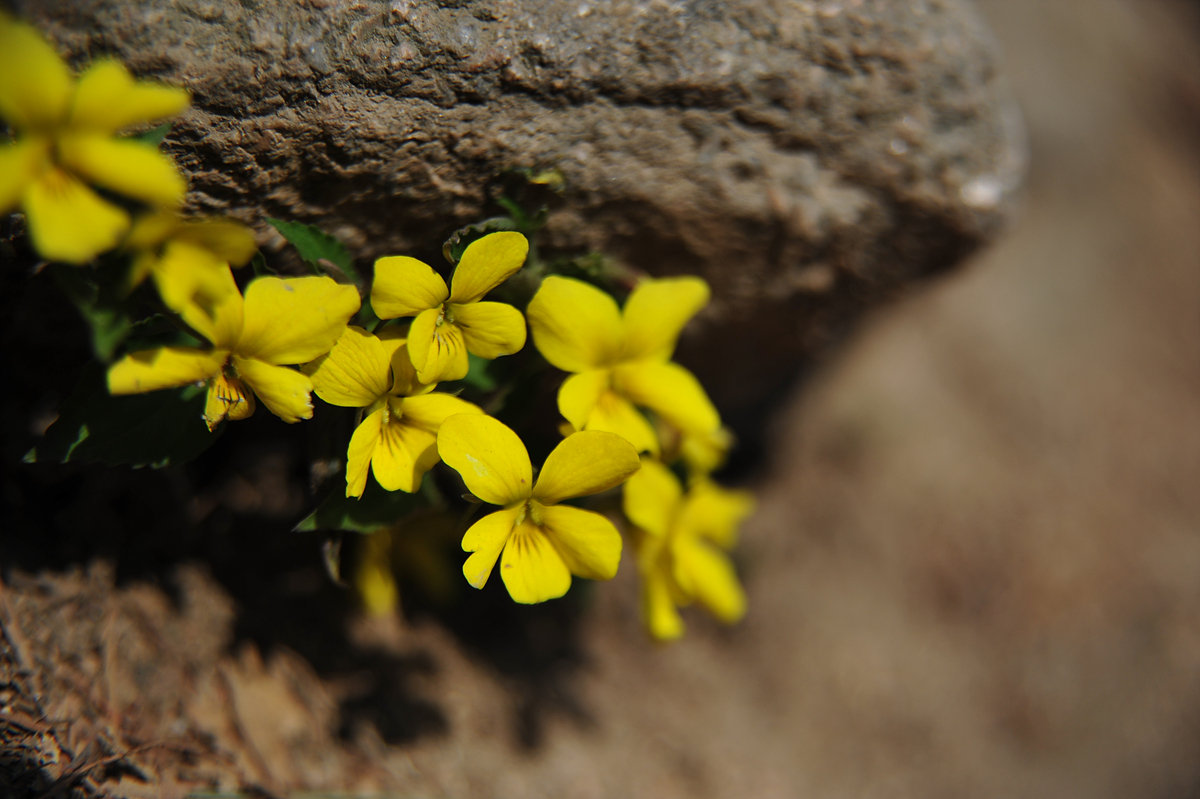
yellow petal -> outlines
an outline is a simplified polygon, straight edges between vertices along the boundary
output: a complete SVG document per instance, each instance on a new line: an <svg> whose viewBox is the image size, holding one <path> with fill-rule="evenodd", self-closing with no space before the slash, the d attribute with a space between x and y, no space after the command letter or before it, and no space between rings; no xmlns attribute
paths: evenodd
<svg viewBox="0 0 1200 799"><path fill-rule="evenodd" d="M441 307L421 312L411 325L407 344L408 352L420 382L430 384L461 379L467 374L469 363L461 329L455 324L444 321Z"/></svg>
<svg viewBox="0 0 1200 799"><path fill-rule="evenodd" d="M463 573L469 584L478 589L482 589L486 583L495 564L514 529L521 508L506 508L483 517L467 530L462 541L462 550L473 553L464 564Z"/></svg>
<svg viewBox="0 0 1200 799"><path fill-rule="evenodd" d="M551 505L570 498L594 494L619 485L640 469L641 463L633 446L620 436L608 432L594 431L582 431L565 438L547 457L532 494L541 503Z"/></svg>
<svg viewBox="0 0 1200 799"><path fill-rule="evenodd" d="M614 387L636 405L648 408L686 433L711 432L721 427L719 415L698 380L686 368L670 362L639 361L621 364L614 369Z"/></svg>
<svg viewBox="0 0 1200 799"><path fill-rule="evenodd" d="M611 382L611 369L596 369L569 376L560 387L557 400L559 411L576 430L582 430L602 396L609 391Z"/></svg>
<svg viewBox="0 0 1200 799"><path fill-rule="evenodd" d="M256 408L254 395L241 380L229 377L223 373L217 375L209 381L204 418L210 431L214 430L225 419L235 421L247 418L253 414Z"/></svg>
<svg viewBox="0 0 1200 799"><path fill-rule="evenodd" d="M109 368L107 376L108 387L111 394L120 395L139 393L182 386L206 380L220 372L228 353L220 350L201 350L190 348L165 347L155 349L138 351L125 356Z"/></svg>
<svg viewBox="0 0 1200 799"><path fill-rule="evenodd" d="M381 426L387 413L385 408L381 408L365 416L352 435L347 452L346 479L346 497L361 497L365 489L371 464L372 458L381 439Z"/></svg>
<svg viewBox="0 0 1200 799"><path fill-rule="evenodd" d="M542 530L527 520L514 529L503 552L501 559L501 576L512 599L520 604L532 604L563 596L571 585L570 573L560 554Z"/></svg>
<svg viewBox="0 0 1200 799"><path fill-rule="evenodd" d="M429 393L396 401L402 409L403 415L406 422L436 434L446 419L455 414L483 414L482 408L452 395L441 393Z"/></svg>
<svg viewBox="0 0 1200 799"><path fill-rule="evenodd" d="M552 365L569 372L580 372L611 365L619 355L623 333L620 311L612 297L595 287L578 280L551 275L545 279L529 305L526 313L537 349Z"/></svg>
<svg viewBox="0 0 1200 799"><path fill-rule="evenodd" d="M714 431L706 433L683 434L678 453L687 466L692 476L709 474L719 468L725 462L726 456L734 441L732 432L728 428L722 427Z"/></svg>
<svg viewBox="0 0 1200 799"><path fill-rule="evenodd" d="M330 351L305 370L310 375L315 393L327 403L345 407L367 407L388 392L390 387L389 376L390 362L384 346L376 336L357 326L348 326Z"/></svg>
<svg viewBox="0 0 1200 799"><path fill-rule="evenodd" d="M94 62L80 76L70 118L70 127L88 129L107 134L112 134L131 126L172 117L186 109L190 103L190 96L187 90L153 82L135 81L123 64L110 59Z"/></svg>
<svg viewBox="0 0 1200 799"><path fill-rule="evenodd" d="M236 349L239 355L277 365L306 363L330 351L343 332L349 319L360 307L359 294L353 286L340 285L328 277L275 278L268 277L255 280L248 286L245 296L244 325Z"/></svg>
<svg viewBox="0 0 1200 799"><path fill-rule="evenodd" d="M453 315L454 323L461 329L466 349L470 352L485 359L492 359L517 352L523 348L526 340L525 320L520 311L511 305L491 302L477 302L465 305L448 305L448 311Z"/></svg>
<svg viewBox="0 0 1200 799"><path fill-rule="evenodd" d="M286 422L293 423L312 417L313 409L311 398L312 384L308 376L291 368L271 364L257 359L241 357L235 353L232 358L232 363L238 375L254 392L270 411Z"/></svg>
<svg viewBox="0 0 1200 799"><path fill-rule="evenodd" d="M639 452L648 452L658 455L658 440L654 430L643 414L636 409L627 399L613 391L604 391L585 424L585 429L611 432L625 439Z"/></svg>
<svg viewBox="0 0 1200 799"><path fill-rule="evenodd" d="M494 233L477 240L467 247L455 270L452 280L452 289L449 299L450 303L474 303L481 299L489 292L504 282L522 267L528 252L528 242L522 234L508 231Z"/></svg>
<svg viewBox="0 0 1200 799"><path fill-rule="evenodd" d="M746 597L729 559L717 549L698 539L683 537L678 540L673 548L674 564L674 578L682 590L693 596L720 620L726 623L736 622L746 613Z"/></svg>
<svg viewBox="0 0 1200 799"><path fill-rule="evenodd" d="M614 525L601 514L569 506L563 505L540 508L540 525L552 542L570 572L575 575L594 580L611 580L617 572L622 546L621 537Z"/></svg>
<svg viewBox="0 0 1200 799"><path fill-rule="evenodd" d="M50 128L62 123L66 116L73 88L71 76L65 64L53 49L33 27L0 17L0 117L15 127L22 130Z"/></svg>
<svg viewBox="0 0 1200 799"><path fill-rule="evenodd" d="M679 528L683 533L707 538L727 550L736 544L739 526L754 512L755 502L753 492L725 489L709 480L699 480L692 486L680 514Z"/></svg>
<svg viewBox="0 0 1200 799"><path fill-rule="evenodd" d="M169 241L164 249L161 258L149 258L150 270L161 298L166 306L180 314L190 324L195 321L203 330L223 339L215 346L228 347L236 340L236 329L239 316L236 306L240 306L240 296L227 264L211 252L182 241ZM218 322L216 317L219 307L226 316ZM220 325L222 332L216 332Z"/></svg>
<svg viewBox="0 0 1200 799"><path fill-rule="evenodd" d="M416 315L426 310L440 306L450 295L445 282L430 266L414 258L403 256L392 256L379 259L375 262L375 271L370 298L372 307L379 318L386 319Z"/></svg>
<svg viewBox="0 0 1200 799"><path fill-rule="evenodd" d="M26 191L23 202L33 246L43 258L81 265L91 260L100 253L115 247L129 226L129 218L126 212L102 199L88 187L61 169L51 168L42 173Z"/></svg>
<svg viewBox="0 0 1200 799"><path fill-rule="evenodd" d="M187 190L187 184L169 156L148 144L134 140L113 138L99 134L78 134L61 137L57 143L59 156L63 164L92 183L128 197L163 206L172 207L181 203Z"/></svg>
<svg viewBox="0 0 1200 799"><path fill-rule="evenodd" d="M680 506L682 490L678 481L668 468L654 459L648 458L643 461L641 470L630 478L623 488L623 510L629 521L648 534L658 537L665 537L670 530Z"/></svg>
<svg viewBox="0 0 1200 799"><path fill-rule="evenodd" d="M249 228L233 219L214 218L186 222L177 231L176 238L194 243L209 250L233 266L242 266L248 262L257 250L254 234Z"/></svg>
<svg viewBox="0 0 1200 799"><path fill-rule="evenodd" d="M670 359L681 331L686 323L709 302L710 292L707 282L697 277L688 276L662 279L645 279L639 283L626 302L623 314L625 333L623 359L631 360L646 359L665 361Z"/></svg>
<svg viewBox="0 0 1200 799"><path fill-rule="evenodd" d="M0 145L0 215L7 214L15 208L28 188L49 163L48 159L49 145L47 140L36 137L26 137L9 144Z"/></svg>
<svg viewBox="0 0 1200 799"><path fill-rule="evenodd" d="M532 469L525 446L514 432L494 418L478 414L459 414L447 418L441 425L438 435L438 447L441 458L449 466L459 472L467 487L474 495L491 504L506 505L528 498L532 488Z"/></svg>
<svg viewBox="0 0 1200 799"><path fill-rule="evenodd" d="M679 639L684 633L684 624L673 600L666 576L656 570L643 575L641 595L641 611L644 622L650 635L661 642Z"/></svg>
<svg viewBox="0 0 1200 799"><path fill-rule="evenodd" d="M393 612L399 604L399 595L395 579L391 567L391 534L386 531L379 531L368 536L364 542L354 577L354 586L367 614L373 616L384 616Z"/></svg>
<svg viewBox="0 0 1200 799"><path fill-rule="evenodd" d="M438 459L436 447L436 436L428 431L413 427L397 413L390 411L382 426L382 437L373 457L372 470L380 485L390 491L400 490L410 493L419 488L422 476ZM394 409L394 405L389 402L389 409Z"/></svg>

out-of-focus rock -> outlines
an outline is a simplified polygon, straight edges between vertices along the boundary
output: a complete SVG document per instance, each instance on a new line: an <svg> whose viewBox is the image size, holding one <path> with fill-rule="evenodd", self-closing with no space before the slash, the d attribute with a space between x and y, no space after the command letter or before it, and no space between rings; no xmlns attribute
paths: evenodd
<svg viewBox="0 0 1200 799"><path fill-rule="evenodd" d="M991 41L969 0L732 0L466 0L451 4L403 0L291 0L176 2L169 0L22 0L15 5L77 59L113 52L139 73L186 85L194 92L195 108L175 127L168 146L190 174L196 210L228 212L257 223L264 214L313 222L342 237L364 258L403 252L432 259L451 230L498 212L489 191L503 175L522 169L557 169L566 182L542 241L546 253L597 250L653 274L700 273L713 284L716 300L684 351L728 409L748 408L859 310L915 278L954 264L988 237L1005 217L1024 162L1021 126L1002 86Z"/></svg>

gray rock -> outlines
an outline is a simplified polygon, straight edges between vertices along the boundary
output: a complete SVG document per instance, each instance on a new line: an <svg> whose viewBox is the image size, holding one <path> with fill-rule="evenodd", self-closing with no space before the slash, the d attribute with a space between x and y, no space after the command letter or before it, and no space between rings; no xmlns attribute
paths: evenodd
<svg viewBox="0 0 1200 799"><path fill-rule="evenodd" d="M341 237L364 259L401 252L435 260L441 243L454 228L498 212L488 188L514 169L557 169L566 181L542 238L545 253L596 250L652 274L697 273L712 282L716 300L684 343L684 354L729 412L749 410L863 308L921 276L949 266L989 238L1006 216L1022 170L1024 139L998 70L996 53L969 0L467 0L438 4L416 0L206 0L24 0L15 4L76 58L112 51L138 72L190 87L196 103L172 133L169 146L191 177L196 209L229 213L260 224L263 214L315 223Z"/></svg>

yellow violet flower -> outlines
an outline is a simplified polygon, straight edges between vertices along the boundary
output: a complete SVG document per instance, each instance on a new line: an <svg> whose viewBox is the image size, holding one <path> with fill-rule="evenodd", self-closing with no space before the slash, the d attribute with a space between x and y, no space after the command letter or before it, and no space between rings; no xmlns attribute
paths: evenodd
<svg viewBox="0 0 1200 799"><path fill-rule="evenodd" d="M734 443L734 436L730 429L723 426L711 431L692 433L682 431L660 420L657 426L657 432L661 447L661 458L664 463L672 463L677 459L682 460L687 469L689 481L705 477L724 465L727 456Z"/></svg>
<svg viewBox="0 0 1200 799"><path fill-rule="evenodd" d="M622 436L639 450L659 454L659 441L652 426L634 406L645 407L684 432L708 433L720 428L719 416L697 379L686 369L670 361L678 337L685 323L709 301L709 286L697 276L643 280L632 292L622 313L612 296L591 285L575 279L553 276L546 278L526 310L535 345L551 364L574 375L565 380L558 394L559 411L576 430L605 430Z"/></svg>
<svg viewBox="0 0 1200 799"><path fill-rule="evenodd" d="M204 417L211 431L225 418L236 420L248 417L255 410L255 394L275 414L289 423L312 417L311 378L285 365L307 363L330 351L344 330L349 319L361 305L356 288L340 285L326 277L287 278L261 278L249 284L244 298L232 284L210 316L193 307L180 310L183 320L212 343L212 349L165 347L131 353L113 365L108 372L109 391L115 395L149 392L204 381L209 389ZM233 278L226 269L226 279L233 284Z"/></svg>
<svg viewBox="0 0 1200 799"><path fill-rule="evenodd" d="M624 485L623 511L635 527L635 543L642 582L642 617L652 636L663 641L681 637L685 626L676 608L698 601L720 621L733 624L745 614L747 600L725 551L733 548L741 522L753 512L754 500L750 492L726 490L707 480L697 481L686 495L673 473L657 461L645 459L641 470Z"/></svg>
<svg viewBox="0 0 1200 799"><path fill-rule="evenodd" d="M491 416L457 415L444 421L437 439L442 461L459 472L470 491L482 501L503 507L469 527L462 541L463 550L472 553L462 568L469 584L482 589L499 557L501 576L511 597L518 603L531 604L562 596L570 587L572 575L604 581L615 575L620 557L621 537L611 522L603 515L558 503L567 499L597 493L619 485L641 467L635 449L617 435L598 431L577 433L565 438L547 458L535 485L527 450L514 432Z"/></svg>
<svg viewBox="0 0 1200 799"><path fill-rule="evenodd" d="M420 383L408 354L405 339L385 331L386 338L380 338L358 327L348 326L331 351L308 368L316 394L330 404L367 409L365 417L354 432L348 447L346 475L346 497L361 497L366 485L369 468L381 486L390 491L400 490L411 493L419 488L423 474L438 462L437 433L443 421L452 414L483 413L477 406L446 393L429 393L434 386Z"/></svg>
<svg viewBox="0 0 1200 799"><path fill-rule="evenodd" d="M376 261L371 301L375 313L382 319L415 316L408 335L408 350L420 381L427 384L462 379L468 372L468 352L488 360L519 351L525 345L526 331L523 315L510 304L479 301L522 267L528 251L528 241L518 232L500 232L485 236L468 246L454 272L451 287L427 264L407 256L384 257Z"/></svg>
<svg viewBox="0 0 1200 799"><path fill-rule="evenodd" d="M174 206L182 201L187 185L169 158L154 146L113 136L128 127L173 116L185 109L190 102L187 90L134 80L124 66L112 60L96 61L75 82L64 62L34 28L0 13L0 117L19 133L15 142L0 145L0 215L20 207L26 215L34 248L45 258L80 265L118 244L130 225L128 212L97 195L89 183L155 206Z"/></svg>
<svg viewBox="0 0 1200 799"><path fill-rule="evenodd" d="M364 611L371 617L388 616L399 608L400 596L392 565L392 533L386 529L367 535L360 551L352 582Z"/></svg>
<svg viewBox="0 0 1200 799"><path fill-rule="evenodd" d="M148 278L152 278L164 303L177 312L192 302L210 310L221 300L231 285L226 276L230 266L242 266L250 260L257 248L252 230L231 219L186 220L173 212L152 212L136 218L122 248L134 254L127 289L131 290Z"/></svg>

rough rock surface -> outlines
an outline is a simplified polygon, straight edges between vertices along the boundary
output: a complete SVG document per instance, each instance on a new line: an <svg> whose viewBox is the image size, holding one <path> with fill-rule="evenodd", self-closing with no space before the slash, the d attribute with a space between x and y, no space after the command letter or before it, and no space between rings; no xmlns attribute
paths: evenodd
<svg viewBox="0 0 1200 799"><path fill-rule="evenodd" d="M703 374L727 409L750 403L865 305L918 276L954 264L1002 222L1023 165L1023 133L1000 79L991 42L969 0L734 0L464 0L454 3L366 0L205 0L20 0L15 4L78 60L114 52L138 72L189 86L196 106L176 127L168 145L191 175L195 207L261 222L261 214L310 221L342 237L365 259L402 252L435 259L442 240L455 228L499 212L488 192L500 176L522 168L559 170L566 182L543 240L550 252L597 250L652 274L699 273L713 283L718 300L690 344L691 362L704 370L698 351L718 347L733 326L741 328L739 350L755 349L756 357L723 358L722 375Z"/></svg>

